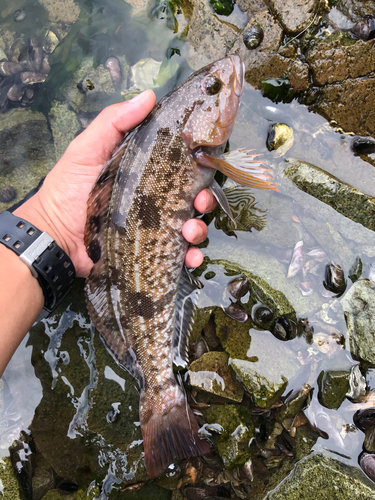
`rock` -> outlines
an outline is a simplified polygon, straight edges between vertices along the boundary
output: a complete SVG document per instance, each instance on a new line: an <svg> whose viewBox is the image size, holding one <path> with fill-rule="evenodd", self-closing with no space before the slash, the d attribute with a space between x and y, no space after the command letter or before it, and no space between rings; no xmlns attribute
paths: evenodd
<svg viewBox="0 0 375 500"><path fill-rule="evenodd" d="M232 25L228 25L219 20L212 7L209 0L199 0L194 3L193 13L191 17L189 31L187 35L186 40L191 47L188 60L189 65L194 71L226 55L228 46L232 45L236 38L238 33L238 29Z"/></svg>
<svg viewBox="0 0 375 500"><path fill-rule="evenodd" d="M352 21L357 21L359 16L364 16L375 11L375 4L374 0L338 0L335 4L336 8L352 19Z"/></svg>
<svg viewBox="0 0 375 500"><path fill-rule="evenodd" d="M63 84L60 90L68 105L72 107L75 112L91 112L100 111L109 103L109 98L115 91L109 71L101 65L94 69L94 59L91 57L86 57L82 62L79 68L73 75L70 80ZM121 63L122 79L121 89L124 89L126 84L128 71L128 66L124 57L118 57Z"/></svg>
<svg viewBox="0 0 375 500"><path fill-rule="evenodd" d="M277 409L275 416L275 420L281 424L286 419L292 419L302 410L305 405L306 400L312 388L310 385L306 384L296 395L286 401L281 407Z"/></svg>
<svg viewBox="0 0 375 500"><path fill-rule="evenodd" d="M70 109L68 105L54 100L49 115L49 119L52 131L54 141L56 161L57 161L62 157L70 143L76 136L81 129L81 125L77 117L75 112Z"/></svg>
<svg viewBox="0 0 375 500"><path fill-rule="evenodd" d="M85 307L83 288L83 280L77 280L72 291L67 299L54 314L55 322L50 326L39 323L31 330L29 343L34 347L32 356L36 374L43 387L43 398L37 408L30 428L38 450L55 472L66 480L72 481L82 488L87 488L95 477L98 485L106 477L109 469L115 471L119 482L138 482L148 478L143 462L142 434L139 425L139 397L137 383L128 373L120 369L104 346L98 335L90 325ZM120 412L114 424L107 421L107 415L114 407L114 403ZM66 312L66 306L71 303L75 304ZM71 310L81 311L79 316Z"/></svg>
<svg viewBox="0 0 375 500"><path fill-rule="evenodd" d="M371 363L375 365L375 282L365 279L358 279L352 286L341 300L341 303L345 313L345 317L348 331L350 349L353 355Z"/></svg>
<svg viewBox="0 0 375 500"><path fill-rule="evenodd" d="M319 168L305 162L291 159L288 159L288 165L284 171L285 176L292 180L297 187L334 208L338 212L354 221L359 223L371 230L375 230L375 198L364 193Z"/></svg>
<svg viewBox="0 0 375 500"><path fill-rule="evenodd" d="M267 500L296 500L300 499L307 500L375 500L375 495L372 482L356 467L348 466L327 456L316 454L300 462L296 465L291 475L273 491L266 496Z"/></svg>
<svg viewBox="0 0 375 500"><path fill-rule="evenodd" d="M0 211L8 208L15 203L23 199L28 192L44 177L55 164L54 149L46 119L42 113L34 112L29 109L21 108L10 111L0 122L0 190L9 185L15 189L17 196L7 203L0 202Z"/></svg>
<svg viewBox="0 0 375 500"><path fill-rule="evenodd" d="M204 354L199 359L192 362L189 367L189 382L192 387L206 392L213 395L222 397L230 401L237 402L241 402L243 398L243 387L237 379L232 369L228 364L229 357L227 353L211 351Z"/></svg>
<svg viewBox="0 0 375 500"><path fill-rule="evenodd" d="M57 22L58 21L70 24L73 24L78 18L80 13L80 9L76 3L72 0L64 0L64 2L60 2L59 0L39 0L39 2L47 11L49 16L49 20L53 22Z"/></svg>
<svg viewBox="0 0 375 500"><path fill-rule="evenodd" d="M214 311L214 320L216 327L216 333L221 342L222 345L231 358L248 359L248 352L250 345L251 339L249 331L253 324L250 319L244 323L237 322L228 317L220 308Z"/></svg>
<svg viewBox="0 0 375 500"><path fill-rule="evenodd" d="M4 499L9 500L23 500L24 497L20 489L16 474L13 469L10 458L9 457L0 458L0 494Z"/></svg>
<svg viewBox="0 0 375 500"><path fill-rule="evenodd" d="M349 383L350 377L350 371L327 371L325 372L321 372L318 378L319 392L319 402L325 407L329 409L338 409L345 399L350 387Z"/></svg>
<svg viewBox="0 0 375 500"><path fill-rule="evenodd" d="M264 408L271 406L283 393L288 384L288 380L295 376L300 368L300 366L297 356L290 350L286 344L278 340L269 333L258 331L253 329L250 331L251 341L249 350L247 355L250 360L230 359L229 363L236 373L238 378L243 384L246 391L251 394L255 402L259 407ZM277 352L277 364L274 360Z"/></svg>
<svg viewBox="0 0 375 500"><path fill-rule="evenodd" d="M328 120L335 120L345 131L352 132L357 135L366 135L375 136L375 78L369 76L365 78L353 79L348 79L339 83L326 86L318 91L316 104L312 104L312 110L320 114Z"/></svg>
<svg viewBox="0 0 375 500"><path fill-rule="evenodd" d="M211 405L210 408L203 410L204 417L209 424L219 424L223 429L220 435L215 438L215 448L223 460L225 468L232 469L245 463L250 457L249 443L254 435L254 426L251 419L250 413L247 408L239 405Z"/></svg>
<svg viewBox="0 0 375 500"><path fill-rule="evenodd" d="M301 31L305 30L312 21L320 4L319 0L268 0L268 4L274 15L276 17L287 33L292 34L300 34Z"/></svg>
<svg viewBox="0 0 375 500"><path fill-rule="evenodd" d="M314 84L320 86L341 82L348 79L353 79L365 76L375 70L375 56L372 47L372 41L366 42L359 40L351 45L343 45L340 39L329 43L329 39L317 44L312 50L307 53L306 60L311 68Z"/></svg>

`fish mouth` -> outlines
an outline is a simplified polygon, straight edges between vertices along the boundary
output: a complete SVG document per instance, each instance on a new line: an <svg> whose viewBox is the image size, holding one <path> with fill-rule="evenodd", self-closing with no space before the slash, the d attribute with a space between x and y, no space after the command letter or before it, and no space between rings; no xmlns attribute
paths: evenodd
<svg viewBox="0 0 375 500"><path fill-rule="evenodd" d="M244 85L245 69L245 68L244 64L239 56L235 55L230 55L231 59L236 75L236 80L234 91L237 96L241 96Z"/></svg>

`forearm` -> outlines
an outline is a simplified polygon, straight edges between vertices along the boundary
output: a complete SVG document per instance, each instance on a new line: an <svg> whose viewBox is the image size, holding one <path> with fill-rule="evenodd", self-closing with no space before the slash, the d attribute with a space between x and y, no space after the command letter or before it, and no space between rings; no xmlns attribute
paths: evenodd
<svg viewBox="0 0 375 500"><path fill-rule="evenodd" d="M19 258L16 254L0 243L0 316L1 320L0 327L0 376L1 376L7 364L28 331L39 315L44 305L44 298L42 290L37 280L32 275L29 269Z"/></svg>

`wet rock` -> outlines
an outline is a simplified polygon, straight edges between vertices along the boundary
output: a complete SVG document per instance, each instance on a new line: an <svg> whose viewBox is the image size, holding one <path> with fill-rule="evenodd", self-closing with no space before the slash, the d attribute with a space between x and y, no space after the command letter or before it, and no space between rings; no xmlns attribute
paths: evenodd
<svg viewBox="0 0 375 500"><path fill-rule="evenodd" d="M352 21L356 22L360 16L362 17L366 15L375 11L375 4L374 0L338 0L335 5L341 12L347 16L352 19Z"/></svg>
<svg viewBox="0 0 375 500"><path fill-rule="evenodd" d="M72 107L75 112L90 112L101 111L108 103L108 99L115 91L110 73L102 64L94 69L94 58L88 57L83 60L79 69L73 74L72 78L61 87L61 91L67 103ZM122 71L122 89L125 89L128 72L128 66L124 57L119 57Z"/></svg>
<svg viewBox="0 0 375 500"><path fill-rule="evenodd" d="M214 311L214 320L216 327L216 333L221 342L222 345L231 358L247 359L247 353L250 346L251 339L249 333L252 323L248 321L242 324L234 321L225 314L220 308Z"/></svg>
<svg viewBox="0 0 375 500"><path fill-rule="evenodd" d="M353 79L364 76L375 70L375 56L373 51L371 42L358 41L354 44L349 46L342 45L341 40L336 41L331 43L321 42L307 54L307 61L312 71L313 78L315 84L321 86L341 82L349 78Z"/></svg>
<svg viewBox="0 0 375 500"><path fill-rule="evenodd" d="M375 79L371 76L364 78L352 79L348 79L336 84L328 85L319 90L317 97L317 102L311 108L329 120L335 120L340 127L357 135L366 135L375 136Z"/></svg>
<svg viewBox="0 0 375 500"><path fill-rule="evenodd" d="M13 186L7 185L0 190L0 202L4 203L8 203L12 201L16 198L17 194L17 192Z"/></svg>
<svg viewBox="0 0 375 500"><path fill-rule="evenodd" d="M207 352L197 360L193 361L189 367L189 382L192 387L206 392L213 395L222 397L228 400L236 402L241 402L243 398L243 388L236 378L235 374L232 369L228 364L229 357L227 353L221 352Z"/></svg>
<svg viewBox="0 0 375 500"><path fill-rule="evenodd" d="M349 386L350 372L342 371L329 371L321 373L318 378L319 392L319 402L325 407L329 409L338 409L346 397L346 395L349 390Z"/></svg>
<svg viewBox="0 0 375 500"><path fill-rule="evenodd" d="M187 35L186 40L191 47L188 59L189 66L193 69L196 70L226 55L228 47L233 44L240 30L234 26L220 21L214 11L212 6L208 0L198 0L194 5L191 17L189 31Z"/></svg>
<svg viewBox="0 0 375 500"><path fill-rule="evenodd" d="M341 303L345 313L345 317L349 336L350 349L353 355L371 363L375 365L375 282L364 279L358 279L341 300Z"/></svg>
<svg viewBox="0 0 375 500"><path fill-rule="evenodd" d="M268 495L269 500L296 500L299 498L306 500L335 500L359 500L363 499L374 500L375 496L373 485L357 467L351 467L343 464L336 460L322 455L316 454L302 461L296 465L291 475L275 490ZM351 478L349 482L348 477Z"/></svg>
<svg viewBox="0 0 375 500"><path fill-rule="evenodd" d="M300 365L296 356L287 346L273 337L270 333L262 332L253 329L250 331L251 339L251 343L247 354L248 360L236 359L230 358L230 365L236 373L238 378L243 384L246 391L251 394L255 402L259 407L264 408L271 406L283 393L288 384L288 380L298 372ZM277 363L274 362L275 356L277 352Z"/></svg>
<svg viewBox="0 0 375 500"><path fill-rule="evenodd" d="M134 379L118 367L102 343L96 332L91 328L85 308L83 289L83 282L79 280L65 303L57 311L54 317L56 322L47 327L46 336L44 323L39 323L31 330L30 343L33 347L33 362L37 376L41 381L44 396L36 410L31 429L37 447L51 467L65 480L76 483L80 488L87 488L95 477L99 485L110 470L115 471L118 481L131 482L143 481L148 478L143 462L143 449L138 410L139 401L138 388ZM107 423L107 415L113 403L119 403L120 413L116 422ZM75 304L70 308L82 312L79 316L73 312L66 311L67 304ZM69 353L69 361L64 363L60 361L63 352Z"/></svg>
<svg viewBox="0 0 375 500"><path fill-rule="evenodd" d="M226 468L231 469L243 464L250 458L249 444L254 434L254 426L252 422L250 413L245 407L238 405L211 405L210 408L203 410L205 418L209 424L217 424L222 427L222 431L215 439L215 447L222 459Z"/></svg>
<svg viewBox="0 0 375 500"><path fill-rule="evenodd" d="M305 162L291 159L288 159L288 165L284 171L285 176L289 178L300 189L335 208L338 212L372 230L375 230L375 198L369 196L321 169Z"/></svg>
<svg viewBox="0 0 375 500"><path fill-rule="evenodd" d="M350 279L353 283L358 280L361 276L362 274L363 266L361 258L357 256L353 264L349 270L349 274L348 275Z"/></svg>
<svg viewBox="0 0 375 500"><path fill-rule="evenodd" d="M307 397L312 389L310 385L306 384L299 392L288 399L281 407L277 409L275 416L276 422L283 423L287 419L291 419L295 417L303 408L306 404Z"/></svg>
<svg viewBox="0 0 375 500"><path fill-rule="evenodd" d="M6 116L6 120L0 120L0 190L10 185L17 191L17 197L7 202L0 201L0 211L8 208L16 201L21 200L49 171L55 165L53 145L45 116L41 113L22 108L10 111Z"/></svg>
<svg viewBox="0 0 375 500"><path fill-rule="evenodd" d="M49 120L51 127L54 142L56 161L58 161L63 155L70 143L81 129L81 125L77 117L75 112L70 109L68 105L57 101L53 101L49 115Z"/></svg>
<svg viewBox="0 0 375 500"><path fill-rule="evenodd" d="M39 2L47 11L49 16L49 20L53 22L57 22L58 21L70 24L74 23L78 18L80 13L80 9L76 3L72 0L67 0L63 2L58 2L55 0L39 0Z"/></svg>
<svg viewBox="0 0 375 500"><path fill-rule="evenodd" d="M292 34L298 34L305 29L312 21L319 6L319 0L298 0L297 2L293 0L269 0L268 4L274 14L287 33Z"/></svg>

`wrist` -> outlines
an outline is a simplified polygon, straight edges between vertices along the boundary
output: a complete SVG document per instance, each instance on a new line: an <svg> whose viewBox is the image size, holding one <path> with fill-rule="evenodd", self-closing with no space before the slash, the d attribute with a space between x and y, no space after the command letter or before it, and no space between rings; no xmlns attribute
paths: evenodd
<svg viewBox="0 0 375 500"><path fill-rule="evenodd" d="M34 225L42 232L46 232L54 239L58 246L62 248L67 255L71 257L72 250L68 240L63 234L54 221L53 214L48 214L41 203L38 192L36 194L24 203L13 212L14 215L21 218Z"/></svg>

